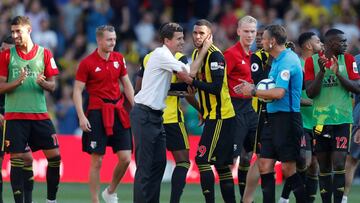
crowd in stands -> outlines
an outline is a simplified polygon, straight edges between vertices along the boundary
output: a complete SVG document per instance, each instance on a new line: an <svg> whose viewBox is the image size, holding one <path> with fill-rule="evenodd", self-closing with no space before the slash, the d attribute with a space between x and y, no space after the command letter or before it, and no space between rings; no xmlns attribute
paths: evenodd
<svg viewBox="0 0 360 203"><path fill-rule="evenodd" d="M205 18L213 23L214 42L220 49L225 50L237 40L236 28L238 19L246 14L257 18L259 26L265 26L271 24L282 24L287 28L289 39L295 42L299 34L305 31L313 31L320 36L332 26L345 32L348 44L348 52L356 56L360 51L360 0L254 0L134 0L1 0L0 5L0 38L9 34L10 27L9 20L18 15L28 15L32 23L32 36L35 43L50 49L53 53L61 73L59 77L57 90L49 98L49 110L60 134L79 134L75 108L71 98L75 72L79 62L84 56L93 51L96 45L95 36L95 28L100 25L109 24L115 26L117 33L117 43L116 50L122 53L126 58L128 74L134 80L142 57L151 50L159 46L157 30L162 23L170 21L178 22L184 27L186 40L185 54L190 57L193 46L191 40L191 34L193 23L198 19ZM190 123L189 133L196 133L196 124ZM194 116L197 112L191 111Z"/></svg>

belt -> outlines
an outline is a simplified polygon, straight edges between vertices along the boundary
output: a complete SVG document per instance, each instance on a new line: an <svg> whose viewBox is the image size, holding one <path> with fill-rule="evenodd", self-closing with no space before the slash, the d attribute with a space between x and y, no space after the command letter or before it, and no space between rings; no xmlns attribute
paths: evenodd
<svg viewBox="0 0 360 203"><path fill-rule="evenodd" d="M157 114L161 116L163 113L163 111L161 110L155 110L150 107L147 106L139 103L135 103L135 107L137 107L145 111L150 112Z"/></svg>

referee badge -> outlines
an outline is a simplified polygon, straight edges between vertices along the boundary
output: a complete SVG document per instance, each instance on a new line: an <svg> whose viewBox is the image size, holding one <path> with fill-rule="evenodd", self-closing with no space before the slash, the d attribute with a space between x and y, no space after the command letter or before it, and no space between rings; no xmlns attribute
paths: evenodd
<svg viewBox="0 0 360 203"><path fill-rule="evenodd" d="M288 81L290 78L290 71L288 70L283 70L280 74L282 80Z"/></svg>

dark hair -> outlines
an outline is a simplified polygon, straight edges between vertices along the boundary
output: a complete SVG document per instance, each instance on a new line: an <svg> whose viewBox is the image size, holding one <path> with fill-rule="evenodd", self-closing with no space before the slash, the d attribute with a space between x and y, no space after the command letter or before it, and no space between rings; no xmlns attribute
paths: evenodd
<svg viewBox="0 0 360 203"><path fill-rule="evenodd" d="M315 35L317 35L313 32L305 32L301 34L298 38L298 43L301 48L308 40L309 40Z"/></svg>
<svg viewBox="0 0 360 203"><path fill-rule="evenodd" d="M204 19L199 19L201 20L197 20L194 25L199 26L205 26L209 28L211 31L212 25L208 20Z"/></svg>
<svg viewBox="0 0 360 203"><path fill-rule="evenodd" d="M331 29L330 29L325 33L324 38L324 42L328 42L329 39L337 35L341 35L345 33L344 32L338 29L333 28Z"/></svg>
<svg viewBox="0 0 360 203"><path fill-rule="evenodd" d="M338 29L333 28L331 29L330 29L326 32L324 36L325 36L325 38L336 35L343 34L344 34L344 32Z"/></svg>
<svg viewBox="0 0 360 203"><path fill-rule="evenodd" d="M171 22L167 22L169 23L162 24L160 27L160 38L163 43L165 39L165 38L170 39L172 39L174 35L175 32L183 32L183 29L179 24Z"/></svg>
<svg viewBox="0 0 360 203"><path fill-rule="evenodd" d="M12 44L14 44L14 41L12 37L10 36L12 35L7 35L3 37L1 41L1 43Z"/></svg>
<svg viewBox="0 0 360 203"><path fill-rule="evenodd" d="M98 26L96 29L96 37L102 37L105 31L111 32L115 32L115 28L113 26L109 25L100 25L102 26Z"/></svg>
<svg viewBox="0 0 360 203"><path fill-rule="evenodd" d="M271 37L275 38L277 44L280 45L284 45L286 41L287 37L286 29L283 26L279 25L270 25L266 27L265 30L267 30Z"/></svg>
<svg viewBox="0 0 360 203"><path fill-rule="evenodd" d="M28 16L18 16L14 17L11 21L11 26L14 25L27 25L31 26L31 22Z"/></svg>

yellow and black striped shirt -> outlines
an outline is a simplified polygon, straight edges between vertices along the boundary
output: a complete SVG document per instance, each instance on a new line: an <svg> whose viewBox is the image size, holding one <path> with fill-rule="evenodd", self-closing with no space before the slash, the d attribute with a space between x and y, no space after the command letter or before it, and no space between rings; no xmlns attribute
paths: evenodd
<svg viewBox="0 0 360 203"><path fill-rule="evenodd" d="M271 65L271 61L268 52L264 51L264 49L260 49L253 53L250 58L251 64L251 68L252 80L253 80L255 85L256 85L263 79L269 78L268 77L268 75L270 71ZM253 107L255 111L259 111L260 105L257 97L253 97L252 104Z"/></svg>
<svg viewBox="0 0 360 203"><path fill-rule="evenodd" d="M219 49L213 45L208 49L208 52L204 59L203 65L200 68L194 81L193 84L198 90L201 111L204 119L225 119L230 118L235 116L235 114L232 103L230 98L228 86L227 82L225 58ZM196 48L193 52L192 57L193 61L198 55L198 51Z"/></svg>
<svg viewBox="0 0 360 203"><path fill-rule="evenodd" d="M180 107L180 97L176 96L167 96L166 100L165 101L166 107L164 110L163 119L164 119L163 123L166 124L173 123L184 122L184 118L183 113ZM150 52L144 57L141 69L139 73L138 72L138 76L143 77L143 74L144 70L152 52ZM186 56L179 52L175 54L175 58L184 63L187 64L187 60ZM177 82L177 78L175 74L172 75L171 83L175 83Z"/></svg>

